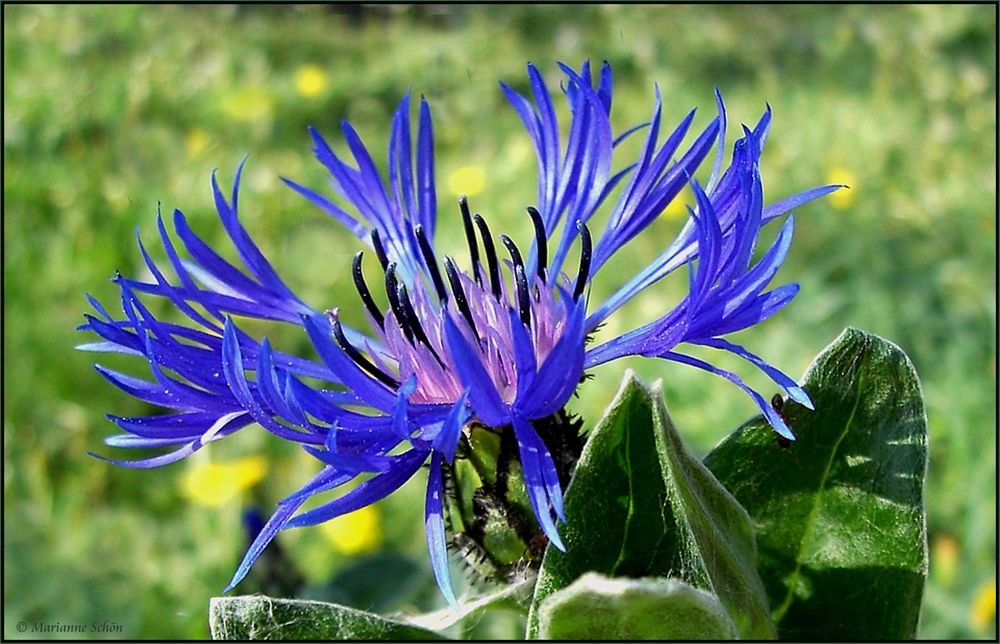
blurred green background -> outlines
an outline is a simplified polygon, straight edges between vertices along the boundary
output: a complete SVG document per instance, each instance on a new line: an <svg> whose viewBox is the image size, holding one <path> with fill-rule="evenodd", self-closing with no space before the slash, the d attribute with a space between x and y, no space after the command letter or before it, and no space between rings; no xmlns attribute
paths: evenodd
<svg viewBox="0 0 1000 644"><path fill-rule="evenodd" d="M319 188L325 174L311 156L306 125L317 125L340 150L337 122L348 117L383 163L390 115L406 89L428 96L434 110L441 217L455 217L453 196L465 190L495 228L530 239L522 207L535 200L534 153L495 80L526 88L525 62L534 60L555 87L555 61L610 60L615 70L614 122L618 131L649 116L654 81L663 91L665 127L697 105L702 126L714 115L713 85L718 85L728 102L731 141L741 122L754 123L768 100L776 113L762 168L768 201L826 182L848 182L852 189L800 210L793 249L778 279L802 283L802 294L788 309L738 340L795 376L848 324L894 340L911 356L922 378L932 437L927 501L932 555L921 633L926 638L995 637L996 461L996 160L996 6L661 6L198 7L4 6L4 637L21 621L121 624L111 637L160 638L206 637L208 599L222 591L244 550L243 509L269 510L318 468L307 455L251 429L172 467L144 472L115 468L84 455L87 449L110 454L99 440L114 430L102 415L149 413L91 369L93 355L74 351L87 291L115 308L114 270L143 275L133 229L155 248L155 207L182 208L198 231L233 256L213 212L208 176L217 166L224 186L244 153L251 154L240 204L246 225L290 286L317 309L343 303L356 323L362 319L347 267L358 242L279 183L279 174ZM438 605L421 534L421 485L418 481L373 509L323 527L283 533L271 558L240 591L263 589L338 600L383 610L424 609ZM648 379L664 378L670 410L694 450L704 452L755 411L737 387L683 366L641 360L631 365ZM661 249L679 224L678 209L670 210L598 279L597 299ZM629 305L610 330L650 318L674 303L687 282L682 271ZM575 404L590 426L611 398L626 365L601 368ZM287 349L308 352L308 343L294 329L250 325ZM516 620L479 623L479 636L513 636ZM774 388L749 365L720 360L766 392ZM441 226L444 247L456 255L462 246L453 226ZM103 363L145 374L139 361L103 359Z"/></svg>

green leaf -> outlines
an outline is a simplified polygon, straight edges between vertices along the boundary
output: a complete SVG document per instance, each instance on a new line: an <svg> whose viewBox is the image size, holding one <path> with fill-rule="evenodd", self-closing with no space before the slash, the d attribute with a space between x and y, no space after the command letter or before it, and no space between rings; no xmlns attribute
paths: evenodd
<svg viewBox="0 0 1000 644"><path fill-rule="evenodd" d="M528 636L538 634L538 608L543 600L590 570L614 577L675 577L718 596L733 620L741 637L762 638L774 637L763 587L756 571L754 540L749 516L701 463L691 457L685 450L666 412L658 386L651 390L628 373L610 409L590 435L565 496L567 523L559 528L568 552L547 548L538 579L528 621Z"/></svg>
<svg viewBox="0 0 1000 644"><path fill-rule="evenodd" d="M726 611L715 596L676 579L654 578L632 579L612 579L596 573L587 573L567 587L548 596L539 607L539 634L542 639L664 640L735 639L736 630Z"/></svg>
<svg viewBox="0 0 1000 644"><path fill-rule="evenodd" d="M926 525L923 492L927 460L926 420L918 378L907 356L892 343L855 329L848 329L818 356L807 373L804 386L815 404L815 413L790 402L782 410L799 439L783 450L763 418L751 419L707 456L706 463L751 514L756 526L760 573L774 609L773 618L783 639L907 639L915 637L927 567Z"/></svg>
<svg viewBox="0 0 1000 644"><path fill-rule="evenodd" d="M434 640L444 639L442 635L416 626L392 620L370 613L334 604L305 600L275 599L260 595L211 598L209 624L213 640L323 640L346 639Z"/></svg>

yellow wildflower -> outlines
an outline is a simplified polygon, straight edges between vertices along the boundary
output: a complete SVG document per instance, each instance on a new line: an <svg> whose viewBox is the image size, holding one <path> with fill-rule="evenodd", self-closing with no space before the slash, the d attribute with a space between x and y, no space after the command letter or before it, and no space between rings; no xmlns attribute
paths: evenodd
<svg viewBox="0 0 1000 644"><path fill-rule="evenodd" d="M485 172L480 166L462 166L448 175L447 184L450 192L456 195L460 195L473 196L481 192L485 186L486 177Z"/></svg>
<svg viewBox="0 0 1000 644"><path fill-rule="evenodd" d="M241 493L249 489L263 478L267 470L267 463L261 456L246 457L227 463L203 462L197 464L186 472L182 480L182 490L185 495L197 504L212 507L220 507L227 504Z"/></svg>
<svg viewBox="0 0 1000 644"><path fill-rule="evenodd" d="M845 210L851 207L855 200L856 189L855 186L856 182L855 177L849 170L843 168L837 167L828 174L826 184L842 184L848 186L848 188L843 188L834 192L827 197L832 207L838 210Z"/></svg>
<svg viewBox="0 0 1000 644"><path fill-rule="evenodd" d="M382 536L379 511L373 506L369 505L347 514L321 524L320 529L329 542L341 553L350 555L373 550L381 544Z"/></svg>
<svg viewBox="0 0 1000 644"><path fill-rule="evenodd" d="M667 206L663 211L662 216L669 220L680 220L688 217L688 204L694 204L694 196L689 186L683 189Z"/></svg>
<svg viewBox="0 0 1000 644"><path fill-rule="evenodd" d="M931 562L937 577L943 586L949 587L952 583L956 574L959 555L959 547L955 538L948 534L942 534L934 539L932 546Z"/></svg>
<svg viewBox="0 0 1000 644"><path fill-rule="evenodd" d="M308 98L313 98L323 93L327 86L328 82L328 78L323 69L316 65L312 64L308 64L300 67L296 70L294 79L296 91L302 96Z"/></svg>
<svg viewBox="0 0 1000 644"><path fill-rule="evenodd" d="M209 142L207 133L203 129L195 128L188 132L185 141L185 145L187 152L190 157L197 157L207 148Z"/></svg>
<svg viewBox="0 0 1000 644"><path fill-rule="evenodd" d="M996 615L996 579L994 577L977 589L970 611L969 619L973 627L977 629L983 629L995 621Z"/></svg>
<svg viewBox="0 0 1000 644"><path fill-rule="evenodd" d="M221 106L223 112L229 117L235 120L249 122L269 118L273 111L273 98L264 88L256 86L246 86L227 95L222 99Z"/></svg>

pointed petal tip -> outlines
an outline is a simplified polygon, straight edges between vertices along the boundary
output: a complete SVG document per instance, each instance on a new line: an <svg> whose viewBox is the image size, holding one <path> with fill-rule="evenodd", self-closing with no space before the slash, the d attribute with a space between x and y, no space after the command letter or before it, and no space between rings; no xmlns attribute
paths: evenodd
<svg viewBox="0 0 1000 644"><path fill-rule="evenodd" d="M789 397L794 401L804 406L811 411L815 411L815 407L808 393L800 387L791 387L785 390Z"/></svg>
<svg viewBox="0 0 1000 644"><path fill-rule="evenodd" d="M557 531L553 531L552 535L547 533L550 543L563 553L567 552L567 549L560 536Z"/></svg>
<svg viewBox="0 0 1000 644"><path fill-rule="evenodd" d="M557 518L564 524L567 522L564 505L562 502L562 498L557 498L559 499L553 498L551 499Z"/></svg>
<svg viewBox="0 0 1000 644"><path fill-rule="evenodd" d="M255 557L249 565L245 562L241 564L239 568L235 572L228 584L223 588L222 593L225 594L230 592L236 588L244 579L252 566L252 563L256 561Z"/></svg>

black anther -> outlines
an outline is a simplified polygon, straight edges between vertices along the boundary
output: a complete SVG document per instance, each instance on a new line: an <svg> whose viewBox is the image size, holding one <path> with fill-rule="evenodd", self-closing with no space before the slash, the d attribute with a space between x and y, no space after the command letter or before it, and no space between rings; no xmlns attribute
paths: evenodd
<svg viewBox="0 0 1000 644"><path fill-rule="evenodd" d="M534 228L538 259L537 275L544 281L547 264L547 239L543 221L539 212L536 208L529 206L527 211L532 220Z"/></svg>
<svg viewBox="0 0 1000 644"><path fill-rule="evenodd" d="M414 230L425 264L429 271L437 293L442 304L447 301L447 292L432 248L424 232L423 226L418 224Z"/></svg>
<svg viewBox="0 0 1000 644"><path fill-rule="evenodd" d="M523 265L516 265L514 271L515 280L517 285L518 304L520 319L527 327L530 323L530 301L528 284Z"/></svg>
<svg viewBox="0 0 1000 644"><path fill-rule="evenodd" d="M518 248L511 238L502 234L499 237L507 249L510 255L514 266L524 266L523 259Z"/></svg>
<svg viewBox="0 0 1000 644"><path fill-rule="evenodd" d="M396 268L395 263L391 263L386 270L385 283L386 293L388 297L391 309L400 327L411 344L413 343L413 333L408 324L399 299L398 286L398 281L395 274Z"/></svg>
<svg viewBox="0 0 1000 644"><path fill-rule="evenodd" d="M499 267L495 249L488 226L485 221L479 214L474 214L473 219L479 230L483 243L484 250L487 258L492 291L495 298L499 299L501 294L501 289Z"/></svg>
<svg viewBox="0 0 1000 644"><path fill-rule="evenodd" d="M514 266L514 275L517 288L518 306L521 320L527 326L530 322L530 304L528 283L524 268L523 260L518 248L511 238L505 235L500 235L500 239L507 249L511 257L512 262Z"/></svg>
<svg viewBox="0 0 1000 644"><path fill-rule="evenodd" d="M377 229L372 228L370 236L373 244L373 247L384 272L388 269L389 264L385 250L380 238L380 236Z"/></svg>
<svg viewBox="0 0 1000 644"><path fill-rule="evenodd" d="M417 340L426 346L441 366L444 367L442 360L431 344L422 326L409 298L407 289L405 284L398 284L398 290L399 300L402 312L406 320L406 324L412 331Z"/></svg>
<svg viewBox="0 0 1000 644"><path fill-rule="evenodd" d="M363 251L358 251L354 257L353 264L353 276L355 284L362 301L370 314L375 320L380 328L384 328L384 318L382 313L377 306L365 282L362 270Z"/></svg>
<svg viewBox="0 0 1000 644"><path fill-rule="evenodd" d="M471 310L454 263L450 258L446 257L444 261L445 270L454 295L456 304L459 310L468 323L478 341L480 338Z"/></svg>
<svg viewBox="0 0 1000 644"><path fill-rule="evenodd" d="M581 235L581 250L579 272L573 295L574 301L578 299L583 292L589 277L589 273L592 257L592 239L589 230L585 224L581 222L576 223Z"/></svg>
<svg viewBox="0 0 1000 644"><path fill-rule="evenodd" d="M347 339L340 322L336 319L332 321L334 333L337 342L348 356L359 366L385 385L392 389L398 388L400 383L384 372L371 362L354 347Z"/></svg>
<svg viewBox="0 0 1000 644"><path fill-rule="evenodd" d="M459 202L464 230L468 245L474 278L477 284L482 284L479 265L479 251L476 239L467 199L464 195L460 197Z"/></svg>

